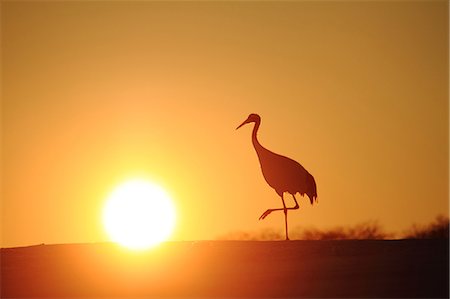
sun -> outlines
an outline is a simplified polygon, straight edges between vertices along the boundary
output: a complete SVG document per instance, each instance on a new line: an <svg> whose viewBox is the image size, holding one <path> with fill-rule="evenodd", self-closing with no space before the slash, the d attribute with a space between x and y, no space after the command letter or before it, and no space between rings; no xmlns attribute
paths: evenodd
<svg viewBox="0 0 450 299"><path fill-rule="evenodd" d="M145 180L136 179L125 182L115 188L108 198L103 210L103 222L105 229L111 240L121 245L131 249L146 249L155 246L169 238L175 226L176 215L172 200L168 194L164 189L157 185Z"/></svg>

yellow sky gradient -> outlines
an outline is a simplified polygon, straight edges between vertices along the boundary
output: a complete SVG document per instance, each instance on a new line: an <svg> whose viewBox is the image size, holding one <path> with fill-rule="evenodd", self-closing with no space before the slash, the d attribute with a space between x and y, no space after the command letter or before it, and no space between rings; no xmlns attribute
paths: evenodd
<svg viewBox="0 0 450 299"><path fill-rule="evenodd" d="M129 178L148 178L164 186L174 199L179 217L173 240L211 239L235 230L249 231L269 227L283 230L283 213L274 214L260 222L258 218L265 209L282 206L278 196L264 181L250 138L251 126L235 129L251 113L261 114L260 142L269 149L299 161L317 180L318 204L311 207L307 198L301 198L299 211L289 213L290 227L301 226L324 228L377 220L389 231L399 231L415 223L426 223L439 214L448 215L448 1L338 2L87 2L29 2L1 1L2 48L2 202L1 219L2 247L44 243L94 242L107 240L101 222L101 210L107 196L115 186Z"/></svg>

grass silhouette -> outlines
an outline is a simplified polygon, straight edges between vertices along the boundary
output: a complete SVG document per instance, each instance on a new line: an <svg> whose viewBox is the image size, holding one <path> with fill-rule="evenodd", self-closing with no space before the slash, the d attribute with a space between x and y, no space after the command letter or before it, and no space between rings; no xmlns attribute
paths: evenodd
<svg viewBox="0 0 450 299"><path fill-rule="evenodd" d="M449 238L449 219L447 216L439 215L430 223L426 225L420 225L414 224L402 233L394 233L386 232L377 221L367 221L348 227L340 226L328 229L307 228L299 227L294 228L291 233L292 239L305 240L367 240L400 239L440 239ZM283 240L285 235L281 231L269 228L251 232L245 231L234 231L219 237L218 240Z"/></svg>
<svg viewBox="0 0 450 299"><path fill-rule="evenodd" d="M385 232L377 221L368 221L353 226L347 227L337 227L325 230L321 230L313 228L300 230L298 233L298 239L311 240L350 240L373 239L388 239L391 235Z"/></svg>

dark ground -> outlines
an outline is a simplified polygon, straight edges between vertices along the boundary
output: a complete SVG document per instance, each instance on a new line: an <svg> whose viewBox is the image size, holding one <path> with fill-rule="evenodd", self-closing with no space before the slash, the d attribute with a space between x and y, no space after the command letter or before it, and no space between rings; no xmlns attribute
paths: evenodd
<svg viewBox="0 0 450 299"><path fill-rule="evenodd" d="M331 297L335 298L354 297L358 298L405 297L434 297L449 298L449 270L448 240L369 240L347 241L223 241L169 242L154 250L143 253L135 253L107 244L46 245L1 249L1 298L24 297L30 298L43 297L87 297L91 298L106 297L168 297L228 297L299 297L316 298Z"/></svg>

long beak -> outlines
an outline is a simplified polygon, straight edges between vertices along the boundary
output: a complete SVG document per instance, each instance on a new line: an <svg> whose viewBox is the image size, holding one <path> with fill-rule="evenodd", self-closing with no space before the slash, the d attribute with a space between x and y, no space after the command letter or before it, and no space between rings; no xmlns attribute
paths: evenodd
<svg viewBox="0 0 450 299"><path fill-rule="evenodd" d="M247 120L245 121L240 125L235 129L237 130L238 129L247 123Z"/></svg>

